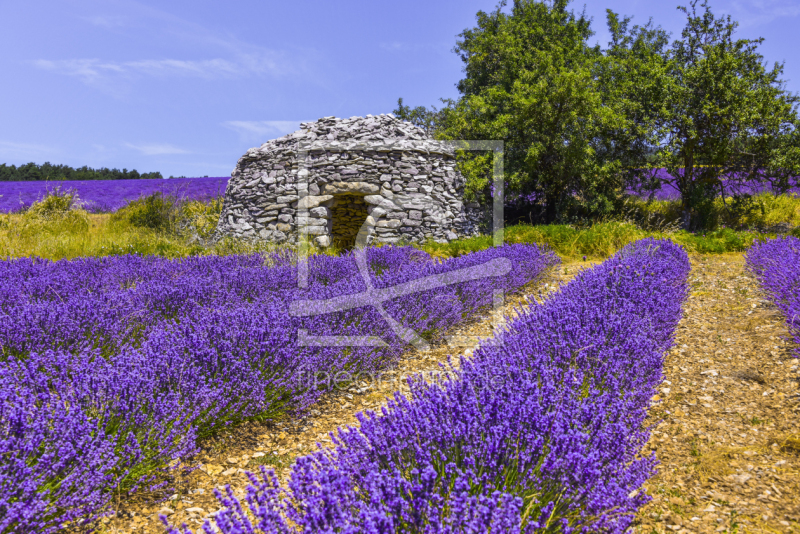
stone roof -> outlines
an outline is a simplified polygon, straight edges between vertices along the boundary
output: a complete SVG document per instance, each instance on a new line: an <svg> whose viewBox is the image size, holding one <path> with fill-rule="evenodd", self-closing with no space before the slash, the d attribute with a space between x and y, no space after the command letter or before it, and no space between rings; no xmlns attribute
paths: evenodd
<svg viewBox="0 0 800 534"><path fill-rule="evenodd" d="M316 121L301 123L301 128L293 133L268 141L257 148L250 149L247 155L256 156L261 154L288 150L295 151L299 148L310 150L350 150L369 149L381 151L400 150L453 154L454 150L448 142L432 140L423 129L408 122L400 120L391 114L346 118L324 117Z"/></svg>

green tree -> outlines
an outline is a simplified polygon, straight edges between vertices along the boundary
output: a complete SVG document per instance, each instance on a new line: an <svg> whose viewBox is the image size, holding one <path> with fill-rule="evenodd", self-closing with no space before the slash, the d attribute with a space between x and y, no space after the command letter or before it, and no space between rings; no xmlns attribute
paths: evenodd
<svg viewBox="0 0 800 534"><path fill-rule="evenodd" d="M422 106L418 106L414 108L404 105L402 98L398 98L397 108L392 113L398 118L411 123L424 129L429 136L434 136L438 126L439 120L439 111L434 107L429 109Z"/></svg>
<svg viewBox="0 0 800 534"><path fill-rule="evenodd" d="M607 24L611 39L602 59L598 64L598 79L602 87L607 102L613 102L628 121L628 128L612 132L612 136L606 139L606 158L620 161L624 185L639 190L654 189L660 187L653 168L655 149L664 137L662 118L668 111L667 107L670 88L668 74L670 66L667 56L670 35L650 20L644 26L630 25L631 17L621 17L611 10L607 10Z"/></svg>
<svg viewBox="0 0 800 534"><path fill-rule="evenodd" d="M95 170L85 166L75 169L67 165L54 165L48 162L38 165L32 162L18 167L12 165L0 164L0 181L50 181L73 180L104 180L127 179L162 179L163 177L160 172L144 173L140 174L135 170L123 170L103 168Z"/></svg>
<svg viewBox="0 0 800 534"><path fill-rule="evenodd" d="M792 188L800 187L800 121L795 121L794 125L788 128L786 133L771 139L770 151L767 164L762 175L763 181L769 184L772 190L777 193L785 193Z"/></svg>
<svg viewBox="0 0 800 534"><path fill-rule="evenodd" d="M611 212L619 198L622 185L620 147L630 144L625 134L632 126L620 104L614 101L615 94L605 95L602 75L610 76L610 69L603 70L604 57L600 48L587 43L592 34L589 18L568 9L569 0L538 1L515 0L507 14L503 10L508 4L503 0L492 13L477 13L477 26L460 33L455 50L463 60L465 77L456 85L462 96L456 101L447 101L441 116L440 137L452 139L502 139L505 143L505 168L510 191L532 200L536 212L530 216L549 223L571 215L596 216ZM467 179L467 194L472 195L487 194L489 156L467 156L461 168Z"/></svg>
<svg viewBox="0 0 800 534"><path fill-rule="evenodd" d="M688 18L680 39L675 41L665 57L668 70L663 82L667 90L657 128L662 138L655 148L654 166L665 168L659 180L676 188L681 194L684 227L695 228L708 224L704 210L717 194L726 194L725 188L741 184L767 181L785 172L790 161L777 152L796 136L796 105L799 99L786 91L782 80L783 64L777 63L769 69L757 49L764 39L733 39L738 24L728 16L715 18L705 0L700 4L693 0L689 7L678 7Z"/></svg>

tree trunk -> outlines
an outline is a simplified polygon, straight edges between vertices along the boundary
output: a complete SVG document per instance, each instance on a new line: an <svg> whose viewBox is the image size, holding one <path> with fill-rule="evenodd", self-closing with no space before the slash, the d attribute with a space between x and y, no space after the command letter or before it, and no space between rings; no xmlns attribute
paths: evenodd
<svg viewBox="0 0 800 534"><path fill-rule="evenodd" d="M683 226L684 230L690 231L691 227L691 211L688 207L684 207L682 212Z"/></svg>
<svg viewBox="0 0 800 534"><path fill-rule="evenodd" d="M545 212L544 216L545 220L545 224L553 224L557 217L557 196L553 195L547 195L545 198Z"/></svg>

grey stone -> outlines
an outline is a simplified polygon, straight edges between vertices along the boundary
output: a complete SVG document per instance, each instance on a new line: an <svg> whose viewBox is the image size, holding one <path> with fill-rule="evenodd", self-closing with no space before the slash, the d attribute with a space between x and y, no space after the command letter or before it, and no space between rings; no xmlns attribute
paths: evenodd
<svg viewBox="0 0 800 534"><path fill-rule="evenodd" d="M491 208L462 203L464 179L456 170L453 145L429 138L422 129L387 114L346 119L330 117L302 124L297 132L267 142L243 155L232 172L215 238L230 235L296 243L300 227L313 229L317 246L328 246L334 240L333 231L339 236L354 236L358 231L361 242L370 242L374 231L380 234L379 242L419 241L424 238L445 239L476 234ZM298 160L299 149L309 157L303 161Z"/></svg>
<svg viewBox="0 0 800 534"><path fill-rule="evenodd" d="M399 228L402 224L400 220L396 219L391 219L389 220L383 220L377 221L377 227L382 228Z"/></svg>
<svg viewBox="0 0 800 534"><path fill-rule="evenodd" d="M307 233L310 235L327 235L328 231L327 226L308 226L307 229Z"/></svg>
<svg viewBox="0 0 800 534"><path fill-rule="evenodd" d="M311 226L327 225L327 219L319 218L309 218L299 217L295 220L297 225L313 225Z"/></svg>
<svg viewBox="0 0 800 534"><path fill-rule="evenodd" d="M299 200L296 207L299 209L316 207L325 202L333 199L333 195L323 195L321 196L307 196Z"/></svg>
<svg viewBox="0 0 800 534"><path fill-rule="evenodd" d="M367 208L367 212L371 215L376 218L379 218L383 216L387 213L385 209L378 206L370 206Z"/></svg>
<svg viewBox="0 0 800 534"><path fill-rule="evenodd" d="M380 195L368 195L363 198L365 202L382 208L386 210L395 210L399 207L393 202Z"/></svg>
<svg viewBox="0 0 800 534"><path fill-rule="evenodd" d="M323 189L323 192L327 195L331 195L353 193L361 193L367 195L378 193L380 189L378 185L366 183L367 182L337 182L339 183L326 184Z"/></svg>
<svg viewBox="0 0 800 534"><path fill-rule="evenodd" d="M313 241L316 246L323 248L330 246L331 242L330 237L327 235L323 235L315 237Z"/></svg>

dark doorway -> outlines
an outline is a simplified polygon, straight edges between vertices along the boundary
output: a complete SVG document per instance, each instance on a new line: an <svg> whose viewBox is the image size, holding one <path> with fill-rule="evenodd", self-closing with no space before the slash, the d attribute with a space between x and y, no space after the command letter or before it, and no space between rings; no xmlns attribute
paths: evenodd
<svg viewBox="0 0 800 534"><path fill-rule="evenodd" d="M363 200L363 195L353 194L344 194L335 196L333 205L331 209L332 227L332 245L343 250L352 249L355 244L355 240L360 228L364 223L368 215L367 210L367 203Z"/></svg>

